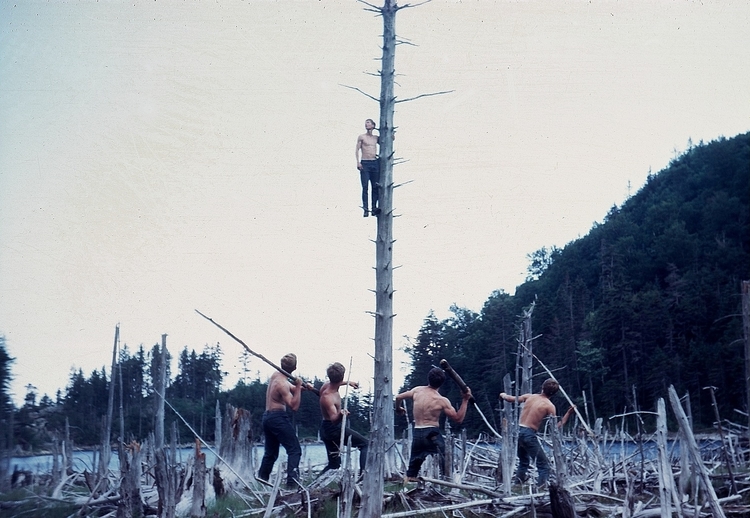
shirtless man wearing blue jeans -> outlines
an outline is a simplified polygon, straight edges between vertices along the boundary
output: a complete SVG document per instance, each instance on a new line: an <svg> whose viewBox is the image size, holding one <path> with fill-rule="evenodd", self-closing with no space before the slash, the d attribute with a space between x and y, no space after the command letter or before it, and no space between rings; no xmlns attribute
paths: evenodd
<svg viewBox="0 0 750 518"><path fill-rule="evenodd" d="M544 418L556 415L556 407L549 399L559 391L559 385L557 381L551 378L545 381L539 394L524 394L520 396L512 396L503 392L499 394L499 398L508 402L516 401L523 404L519 422L518 450L519 465L515 476L521 483L526 481L531 459L535 461L538 472L537 486L542 486L547 483L549 477L550 465L546 455L542 448L536 435L539 428ZM557 426L562 427L567 421L576 406L571 406Z"/></svg>
<svg viewBox="0 0 750 518"><path fill-rule="evenodd" d="M378 206L380 173L380 165L377 153L377 147L379 143L379 136L373 134L376 125L372 119L366 119L365 124L366 132L358 137L355 151L355 155L357 162L357 168L360 172L360 176L362 188L362 207L364 211L363 216L367 217L370 212L368 208L368 182L371 187L371 201L372 213L375 217L380 214L380 210Z"/></svg>

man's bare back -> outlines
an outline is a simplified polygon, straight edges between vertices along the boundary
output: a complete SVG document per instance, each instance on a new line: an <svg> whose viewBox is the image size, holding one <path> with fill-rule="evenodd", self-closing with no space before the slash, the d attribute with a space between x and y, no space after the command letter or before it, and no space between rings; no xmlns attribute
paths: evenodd
<svg viewBox="0 0 750 518"><path fill-rule="evenodd" d="M430 426L439 427L439 419L442 412L445 412L446 416L459 423L462 422L465 416L467 406L465 402L469 400L471 396L470 391L463 396L464 401L458 411L455 410L448 399L441 395L438 390L429 386L420 386L396 396L397 406L402 399L412 398L413 402L414 424L418 427L426 427Z"/></svg>
<svg viewBox="0 0 750 518"><path fill-rule="evenodd" d="M266 411L280 410L284 410L288 407L294 411L298 410L301 400L301 394L302 390L301 385L303 381L299 378L296 379L296 384L292 385L283 374L279 372L275 372L269 380L269 385L266 394Z"/></svg>
<svg viewBox="0 0 750 518"><path fill-rule="evenodd" d="M519 397L519 402L525 402L519 420L519 424L537 431L545 417L556 414L556 409L553 403L544 394L528 394Z"/></svg>
<svg viewBox="0 0 750 518"><path fill-rule="evenodd" d="M509 395L504 392L500 393L499 397L505 401L512 402L524 403L519 420L519 425L538 431L544 418L556 415L556 408L550 399L550 395L555 395L560 387L554 379L547 379L544 384L541 393L533 394L524 394L516 397ZM558 424L558 428L564 425L575 408L575 406L571 406Z"/></svg>

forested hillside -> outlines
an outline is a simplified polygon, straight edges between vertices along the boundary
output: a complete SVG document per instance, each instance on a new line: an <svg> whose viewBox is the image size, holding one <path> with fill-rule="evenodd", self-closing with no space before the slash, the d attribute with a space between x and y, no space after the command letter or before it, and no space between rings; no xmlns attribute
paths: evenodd
<svg viewBox="0 0 750 518"><path fill-rule="evenodd" d="M689 394L696 427L710 427L715 418L706 386L715 386L721 417L746 422L734 409L746 411L740 287L741 281L750 279L750 133L691 148L662 172L650 176L646 184L620 207L613 207L605 219L585 236L560 249L542 249L530 255L529 279L512 295L497 291L488 299L479 314L462 308L452 308L453 316L441 322L429 314L410 352L415 367L406 385L424 384L427 370L445 356L461 374L487 412L496 405L504 374L514 376L521 314L533 304L533 351L552 372L575 402L592 417L608 417L635 409L654 410L657 397L666 397L666 387L673 384L680 394ZM473 413L464 423L472 431L482 430L482 424ZM547 375L535 364L535 392ZM445 389L454 401L458 398L455 386Z"/></svg>
<svg viewBox="0 0 750 518"><path fill-rule="evenodd" d="M429 313L409 351L414 364L405 386L425 384L427 371L445 357L471 387L478 404L496 429L497 400L505 374L515 377L520 317L533 306L534 353L555 375L585 416L604 418L605 426L620 425L609 417L636 409L653 411L657 397L665 397L668 385L689 396L696 427L711 427L714 417L707 386L716 386L719 410L723 418L745 422L734 410L746 410L740 288L741 281L750 279L750 133L691 148L662 172L649 177L647 183L621 207L615 207L587 235L560 249L542 249L530 254L529 279L512 294L495 291L479 313L454 306L451 317L441 321ZM52 398L39 398L30 385L23 407L14 409L8 394L13 360L6 352L4 339L0 334L0 448L31 450L47 447L52 437L62 438L67 419L75 445L99 444L111 378L104 367L86 377L81 371L71 374L68 386ZM216 402L250 409L258 438L266 385L258 379L248 380L227 391L222 391L221 351L217 344L197 353L184 348L179 352L176 375L168 374L167 400L205 440L213 440ZM158 364L159 346L147 351L141 346L133 353L125 346L120 352L115 379L124 379L115 404L115 417L123 410L126 438L144 439L154 428L153 374ZM307 392L295 417L300 437L315 437L321 419L317 398ZM360 394L349 402L353 428L368 433L369 396ZM464 425L472 435L486 430L476 411L470 410ZM168 410L166 420L178 424L182 440L192 441L192 434L174 411ZM442 391L456 403L460 398L456 386L449 380ZM538 363L534 365L536 392L547 375ZM396 426L403 429L405 419L397 416ZM559 406L568 406L558 395Z"/></svg>

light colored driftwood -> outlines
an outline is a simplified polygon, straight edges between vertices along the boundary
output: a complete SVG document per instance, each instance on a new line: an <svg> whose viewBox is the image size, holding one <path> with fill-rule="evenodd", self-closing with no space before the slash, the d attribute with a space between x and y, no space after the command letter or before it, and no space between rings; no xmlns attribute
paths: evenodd
<svg viewBox="0 0 750 518"><path fill-rule="evenodd" d="M693 465L697 470L698 475L702 482L704 491L713 514L714 518L723 518L725 515L720 505L719 505L717 496L714 490L708 473L701 457L699 449L689 424L674 387L670 385L669 390L670 401L680 427L680 432L686 437L687 452L691 459Z"/></svg>
<svg viewBox="0 0 750 518"><path fill-rule="evenodd" d="M351 441L351 437L349 437L344 450L345 454L343 471L342 475L341 492L343 502L341 508L340 518L349 518L352 516L354 505L353 501L355 489L355 476L352 470Z"/></svg>
<svg viewBox="0 0 750 518"><path fill-rule="evenodd" d="M516 417L518 409L510 403L502 401L502 434L503 436L501 454L499 460L502 475L503 487L503 495L510 495L515 462L517 445L517 421ZM504 391L508 394L512 392L512 385L510 375L506 374L504 377Z"/></svg>
<svg viewBox="0 0 750 518"><path fill-rule="evenodd" d="M420 480L437 485L474 492L479 492L495 498L499 498L503 496L499 493L479 485L474 485L463 483L458 483L441 480L432 478L420 477Z"/></svg>
<svg viewBox="0 0 750 518"><path fill-rule="evenodd" d="M663 398L659 398L657 404L657 434L659 487L660 493L660 507L662 516L672 516L672 503L679 518L682 518L682 512L680 499L675 487L673 474L667 451L667 423L665 403Z"/></svg>
<svg viewBox="0 0 750 518"><path fill-rule="evenodd" d="M395 513L382 514L381 518L403 518L425 514L438 513L471 507L484 506L502 502L500 500L486 499L450 505L429 508Z"/></svg>
<svg viewBox="0 0 750 518"><path fill-rule="evenodd" d="M195 446L195 450L193 478L193 483L192 504L190 514L191 518L202 518L206 516L206 507L205 503L206 497L206 455L201 450L200 445L200 441L196 439Z"/></svg>
<svg viewBox="0 0 750 518"><path fill-rule="evenodd" d="M282 462L278 464L274 479L273 487L270 493L266 509L263 518L270 518L274 508L274 504L278 493L281 480L282 476L283 467Z"/></svg>
<svg viewBox="0 0 750 518"><path fill-rule="evenodd" d="M141 494L141 445L135 442L127 445L120 443L119 456L121 477L120 488L120 499L118 503L117 512L118 518L124 518L142 515L144 506Z"/></svg>
<svg viewBox="0 0 750 518"><path fill-rule="evenodd" d="M717 430L718 430L721 442L721 446L722 456L725 462L726 469L730 479L732 493L737 493L737 487L733 471L731 458L727 448L726 441L715 396L715 386L704 387L710 391L713 409L715 414Z"/></svg>
<svg viewBox="0 0 750 518"><path fill-rule="evenodd" d="M553 446L554 466L557 484L561 487L564 487L567 479L567 473L566 464L562 448L560 431L557 425L557 420L554 416L550 418L550 426Z"/></svg>

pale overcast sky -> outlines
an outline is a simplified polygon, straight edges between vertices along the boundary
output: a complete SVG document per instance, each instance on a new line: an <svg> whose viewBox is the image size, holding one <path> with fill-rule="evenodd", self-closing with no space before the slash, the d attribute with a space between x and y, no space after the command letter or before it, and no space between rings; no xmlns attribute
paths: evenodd
<svg viewBox="0 0 750 518"><path fill-rule="evenodd" d="M374 294L375 218L362 218L354 149L366 118L378 119L378 104L342 84L377 95L382 20L354 0L189 2L169 1L0 2L0 7L0 330L15 361L13 391L19 404L29 383L51 396L66 386L72 369L109 369L115 324L130 350L159 343L164 332L171 353L221 342L228 389L237 381L241 347L193 311L205 312L271 360L296 351L302 375L323 377L330 361L353 362L352 377L367 386L372 374ZM406 161L395 170L396 183L410 182L395 191L395 299L394 349L415 335L431 308L443 319L452 303L478 311L494 289L512 293L525 278L526 255L544 246L562 246L580 236L642 186L650 169L656 174L692 142L733 136L750 128L750 3L666 1L435 1L397 14L398 36L412 44L397 47L398 97L448 90L454 93L397 105L396 153ZM265 378L270 371L256 360L250 366ZM396 351L396 385L404 380Z"/></svg>

